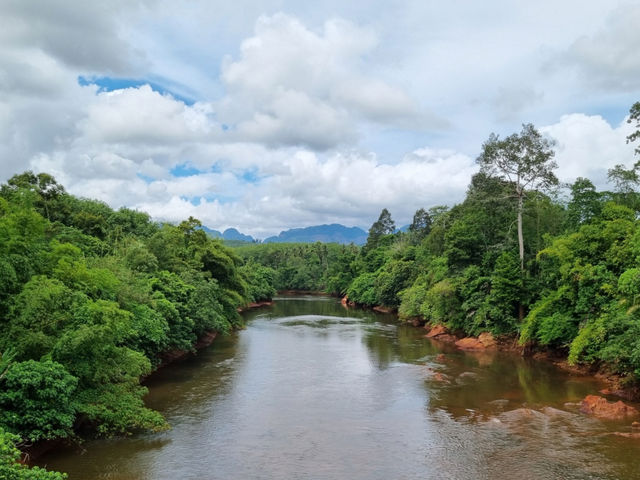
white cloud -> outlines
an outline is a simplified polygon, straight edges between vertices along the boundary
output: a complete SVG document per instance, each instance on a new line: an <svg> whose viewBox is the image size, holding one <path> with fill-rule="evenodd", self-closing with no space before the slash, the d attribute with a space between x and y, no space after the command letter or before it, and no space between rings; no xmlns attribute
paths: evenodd
<svg viewBox="0 0 640 480"><path fill-rule="evenodd" d="M583 114L570 114L562 117L559 122L545 127L540 128L541 132L557 140L556 153L555 159L559 167L557 173L561 181L572 182L579 176L588 178L600 189L610 189L606 182L607 170L617 164L632 165L634 160L634 146L626 143L626 138L631 132L631 127L624 119L618 126L611 126L608 122L598 115L590 116Z"/></svg>
<svg viewBox="0 0 640 480"><path fill-rule="evenodd" d="M613 11L607 18L602 28L593 34L581 36L573 43L565 54L558 61L567 61L579 67L583 75L583 79L589 84L608 89L620 89L630 91L637 91L640 86L640 30L640 4L634 3L626 3Z"/></svg>
<svg viewBox="0 0 640 480"><path fill-rule="evenodd" d="M442 151L423 148L409 154L396 165L383 164L372 154L333 154L324 159L309 150L300 150L283 160L283 169L278 173L267 177L257 184L247 185L239 197L227 204L215 200L203 201L197 206L179 198L187 190L178 186L183 180L164 182L165 192L174 194L162 202L145 201L135 206L149 211L162 218L175 221L188 215L198 216L206 225L216 228L234 227L261 238L279 232L283 225L300 226L337 222L365 227L376 218L382 208L388 208L399 222L407 222L418 208L442 204L452 204L462 199L470 178L477 170L474 161L465 155L451 151ZM201 190L214 182L208 181L200 186ZM234 185L233 179L227 179L230 185ZM195 195L197 188L189 193Z"/></svg>
<svg viewBox="0 0 640 480"><path fill-rule="evenodd" d="M358 119L392 125L400 123L417 127L420 119L428 126L440 126L445 123L430 117L428 125L421 117L414 100L403 90L369 75L366 68L365 58L374 52L378 40L373 32L344 20L334 19L326 21L319 32L312 31L296 18L283 14L259 17L253 36L242 42L239 59L226 58L221 77L229 94L220 105L221 116L237 124L238 137L274 145L303 145L322 150L345 143L353 143Z"/></svg>
<svg viewBox="0 0 640 480"><path fill-rule="evenodd" d="M146 84L138 88L129 88L107 92L99 93L87 109L87 117L80 122L80 127L87 142L96 143L126 144L131 145L140 144L171 144L179 142L186 142L207 137L215 126L208 116L210 109L207 105L199 104L190 107L168 95L163 95L154 91Z"/></svg>
<svg viewBox="0 0 640 480"><path fill-rule="evenodd" d="M120 0L105 2L89 2L82 0L49 0L45 2L27 2L20 0L5 0L0 7L0 14L3 19L3 27L0 31L0 39L6 46L22 48L26 45L39 50L54 59L74 68L88 69L95 72L108 72L126 74L137 70L143 54L122 38L119 29L118 19L138 11L141 2L136 3Z"/></svg>
<svg viewBox="0 0 640 480"><path fill-rule="evenodd" d="M271 101L268 107L254 113L251 119L240 121L235 130L237 139L265 144L273 147L292 145L306 145L312 148L322 150L337 146L344 143L352 143L355 138L354 126L347 113L344 109L332 107L326 103L310 97L303 92L282 90L277 87L272 96Z"/></svg>

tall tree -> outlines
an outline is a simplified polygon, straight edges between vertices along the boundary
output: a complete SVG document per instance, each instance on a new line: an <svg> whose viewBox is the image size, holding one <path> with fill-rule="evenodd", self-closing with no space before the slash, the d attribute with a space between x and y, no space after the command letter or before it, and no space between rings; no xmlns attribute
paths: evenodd
<svg viewBox="0 0 640 480"><path fill-rule="evenodd" d="M409 227L409 231L419 240L425 237L430 231L432 223L432 219L428 211L423 208L419 208L415 213L413 217L413 220Z"/></svg>
<svg viewBox="0 0 640 480"><path fill-rule="evenodd" d="M392 218L390 212L385 208L383 208L377 221L373 224L371 228L376 230L384 235L394 233L395 229L395 223Z"/></svg>
<svg viewBox="0 0 640 480"><path fill-rule="evenodd" d="M522 217L525 197L527 190L546 190L558 184L558 180L553 171L557 166L553 159L555 153L553 149L554 142L542 136L532 124L524 124L519 134L515 133L503 139L492 133L487 141L483 144L482 151L477 160L482 173L503 179L511 185L513 196L517 202L517 220L520 266L521 271L524 271L524 242L522 224Z"/></svg>
<svg viewBox="0 0 640 480"><path fill-rule="evenodd" d="M634 164L632 168L628 169L627 170L623 164L616 164L613 168L609 169L607 177L609 181L614 184L616 193L625 194L633 193L638 185L640 184L640 176L639 172L640 168L640 161Z"/></svg>
<svg viewBox="0 0 640 480"><path fill-rule="evenodd" d="M640 100L632 106L630 110L630 115L626 123L630 123L636 122L635 128L638 129L627 137L627 143L632 142L640 138ZM635 153L640 155L640 146L636 148Z"/></svg>
<svg viewBox="0 0 640 480"><path fill-rule="evenodd" d="M377 221L373 223L369 230L367 242L365 249L375 248L378 244L380 239L382 236L394 233L395 229L395 223L392 218L390 212L385 208L383 208Z"/></svg>
<svg viewBox="0 0 640 480"><path fill-rule="evenodd" d="M6 196L22 189L30 191L36 194L36 206L41 208L47 218L50 219L50 204L66 194L64 187L56 181L54 177L46 173L41 173L35 174L31 171L26 171L21 174L17 174L7 181L7 184L0 187L0 195Z"/></svg>
<svg viewBox="0 0 640 480"><path fill-rule="evenodd" d="M571 194L571 199L567 206L567 213L566 226L570 231L577 230L581 224L589 221L600 213L602 206L601 197L592 182L588 179L579 176L574 183L570 186Z"/></svg>
<svg viewBox="0 0 640 480"><path fill-rule="evenodd" d="M636 210L640 210L640 201L636 189L640 183L640 161L637 161L629 170L622 164L616 164L613 168L608 170L608 180L615 185L615 190L617 194L617 200L621 203ZM640 102L636 102L630 109L630 115L626 122L630 124L636 121L636 126L637 130L625 138L627 143L633 142L640 138ZM635 153L640 155L640 147L636 147Z"/></svg>
<svg viewBox="0 0 640 480"><path fill-rule="evenodd" d="M614 184L615 196L616 201L624 205L637 211L640 210L640 199L636 188L640 185L640 161L637 161L632 167L628 169L622 164L616 164L613 168L608 170L607 180Z"/></svg>

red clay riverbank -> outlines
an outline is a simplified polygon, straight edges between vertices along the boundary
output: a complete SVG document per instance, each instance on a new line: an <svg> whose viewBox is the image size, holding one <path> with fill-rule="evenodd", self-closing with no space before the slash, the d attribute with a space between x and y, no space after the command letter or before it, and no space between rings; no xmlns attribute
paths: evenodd
<svg viewBox="0 0 640 480"><path fill-rule="evenodd" d="M535 351L535 346L519 344L516 335L506 335L494 337L488 332L483 333L476 337L463 337L457 332L452 332L442 325L432 326L428 324L423 326L428 332L424 337L443 343L454 344L459 350L480 351L488 351L495 350L511 352L541 360L547 361L572 374L579 376L592 376L606 383L608 387L597 392L605 396L617 397L636 402L640 401L640 389L636 386L630 387L625 384L625 378L602 369L598 369L590 365L569 365L564 352L549 349Z"/></svg>

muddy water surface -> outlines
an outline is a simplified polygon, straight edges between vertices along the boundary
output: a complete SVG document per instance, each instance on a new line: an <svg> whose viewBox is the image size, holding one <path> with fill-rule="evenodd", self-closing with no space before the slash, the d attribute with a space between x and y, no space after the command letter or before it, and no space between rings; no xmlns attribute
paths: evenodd
<svg viewBox="0 0 640 480"><path fill-rule="evenodd" d="M248 329L215 340L212 346L194 357L161 370L149 382L148 405L162 412L174 428L165 433L135 436L131 438L85 442L82 448L59 450L41 458L39 464L69 473L70 480L91 479L137 480L170 479L600 479L640 479L640 440L613 436L612 431L630 432L630 422L603 422L580 415L575 404L587 394L596 392L603 386L593 380L571 376L546 363L525 360L509 354L465 354L426 339L422 329L398 325L393 317L366 311L344 309L334 298L308 296L279 298L274 306L247 313Z"/></svg>

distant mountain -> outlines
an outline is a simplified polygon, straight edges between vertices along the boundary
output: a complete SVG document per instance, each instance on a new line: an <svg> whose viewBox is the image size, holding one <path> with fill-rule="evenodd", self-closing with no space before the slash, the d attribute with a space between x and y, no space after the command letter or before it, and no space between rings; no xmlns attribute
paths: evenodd
<svg viewBox="0 0 640 480"><path fill-rule="evenodd" d="M233 228L227 228L222 234L222 238L225 240L241 241L248 242L254 242L254 237L240 233L237 229Z"/></svg>
<svg viewBox="0 0 640 480"><path fill-rule="evenodd" d="M320 225L303 228L296 228L283 231L277 236L267 237L263 243L272 243L295 242L311 243L316 242L348 244L353 243L359 245L366 243L367 237L367 232L358 227L348 227L338 224L333 224L329 225Z"/></svg>
<svg viewBox="0 0 640 480"><path fill-rule="evenodd" d="M203 225L201 228L206 233L210 236L214 238L222 238L222 233L219 231L211 229Z"/></svg>
<svg viewBox="0 0 640 480"><path fill-rule="evenodd" d="M275 243L292 242L311 243L318 242L348 244L353 243L359 245L366 243L367 237L367 232L358 227L349 227L339 224L332 224L330 225L320 225L302 228L296 228L283 231L277 236L273 236L268 238L263 241L265 243ZM243 234L234 228L229 228L221 232L202 225L202 230L210 236L214 238L219 238L231 242L256 242L252 236Z"/></svg>
<svg viewBox="0 0 640 480"><path fill-rule="evenodd" d="M211 229L205 226L202 226L202 230L210 236L214 238L220 238L224 240L238 242L254 242L254 237L240 233L237 229L233 228L228 228L222 233L217 230Z"/></svg>

